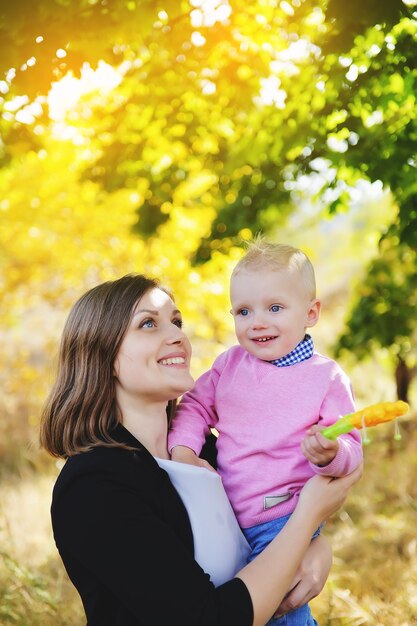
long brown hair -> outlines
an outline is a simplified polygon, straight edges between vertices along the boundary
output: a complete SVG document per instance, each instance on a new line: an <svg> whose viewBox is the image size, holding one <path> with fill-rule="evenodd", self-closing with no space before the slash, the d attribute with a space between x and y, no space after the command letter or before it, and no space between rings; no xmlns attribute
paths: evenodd
<svg viewBox="0 0 417 626"><path fill-rule="evenodd" d="M56 381L42 411L40 433L40 443L51 455L65 458L98 446L121 446L111 438L111 432L120 420L116 400L114 365L120 346L131 320L135 304L151 289L159 286L158 282L141 275L127 275L117 280L106 282L95 287L83 295L72 308L63 331L60 348Z"/></svg>

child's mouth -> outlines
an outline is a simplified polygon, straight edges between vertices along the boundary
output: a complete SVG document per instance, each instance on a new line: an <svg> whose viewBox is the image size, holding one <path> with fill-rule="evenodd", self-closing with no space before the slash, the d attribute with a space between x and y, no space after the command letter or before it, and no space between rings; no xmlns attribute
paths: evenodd
<svg viewBox="0 0 417 626"><path fill-rule="evenodd" d="M274 339L276 339L276 337L274 336L267 336L269 337L254 338L253 341L260 343L264 343Z"/></svg>

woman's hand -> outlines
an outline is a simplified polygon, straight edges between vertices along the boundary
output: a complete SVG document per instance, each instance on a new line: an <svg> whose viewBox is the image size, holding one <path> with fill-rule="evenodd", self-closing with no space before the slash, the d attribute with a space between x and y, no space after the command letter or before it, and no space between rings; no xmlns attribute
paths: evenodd
<svg viewBox="0 0 417 626"><path fill-rule="evenodd" d="M311 543L299 567L291 585L291 589L278 608L275 617L278 617L307 603L321 592L327 579L330 569L332 561L332 553L330 545L326 538L322 536L318 536Z"/></svg>
<svg viewBox="0 0 417 626"><path fill-rule="evenodd" d="M362 462L355 470L345 477L335 478L324 476L315 476L307 481L300 494L299 502L294 512L297 515L316 515L317 526L336 512L343 504L348 494L351 487L360 479L363 469Z"/></svg>

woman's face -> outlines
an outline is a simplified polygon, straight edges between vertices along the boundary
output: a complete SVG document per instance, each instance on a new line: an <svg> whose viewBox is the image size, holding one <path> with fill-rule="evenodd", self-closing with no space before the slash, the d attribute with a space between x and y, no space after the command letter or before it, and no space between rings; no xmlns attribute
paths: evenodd
<svg viewBox="0 0 417 626"><path fill-rule="evenodd" d="M187 337L181 329L182 323L181 315L172 299L162 290L155 288L147 292L135 306L132 318L115 361L115 372L117 380L116 390L119 400L121 395L151 402L166 401L176 398L192 387L194 383L189 371L191 352L191 346Z"/></svg>

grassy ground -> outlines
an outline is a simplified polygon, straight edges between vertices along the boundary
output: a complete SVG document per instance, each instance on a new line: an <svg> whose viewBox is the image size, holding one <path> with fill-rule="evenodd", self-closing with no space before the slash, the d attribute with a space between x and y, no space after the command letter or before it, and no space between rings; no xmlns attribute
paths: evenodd
<svg viewBox="0 0 417 626"><path fill-rule="evenodd" d="M417 430L413 429L400 443L391 440L392 431L388 425L381 428L375 441L366 450L366 471L363 479L350 496L347 504L337 517L328 522L325 533L332 541L334 552L334 564L326 588L312 604L314 613L321 626L411 626L417 624L417 540L416 533L417 511ZM50 495L55 471L42 472L27 469L22 473L4 474L0 488L0 624L23 626L79 626L84 623L83 612L77 595L68 580L58 557L52 540L49 518Z"/></svg>
<svg viewBox="0 0 417 626"><path fill-rule="evenodd" d="M52 538L49 517L49 508L51 491L54 479L52 475L39 475L31 472L19 477L15 475L3 480L0 491L0 624L26 626L78 626L83 623L83 613L76 593L69 581L58 557Z"/></svg>

